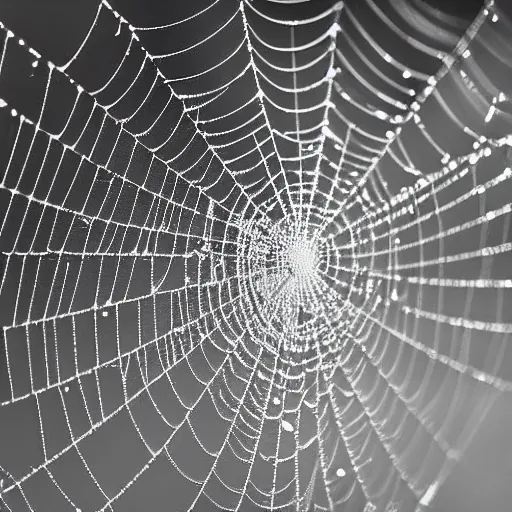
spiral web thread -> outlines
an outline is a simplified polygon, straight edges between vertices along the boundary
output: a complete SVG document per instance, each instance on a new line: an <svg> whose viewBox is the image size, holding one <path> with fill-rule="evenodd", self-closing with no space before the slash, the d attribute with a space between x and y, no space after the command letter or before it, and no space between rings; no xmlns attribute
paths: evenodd
<svg viewBox="0 0 512 512"><path fill-rule="evenodd" d="M187 17L163 19L156 2L153 26L102 1L77 53L56 65L5 26L1 26L0 93L1 161L0 190L0 244L3 260L0 295L3 335L0 363L0 422L24 429L23 436L0 439L1 502L6 510L142 510L160 498L177 510L289 510L406 511L427 509L474 437L498 393L511 392L511 296L511 136L512 20L504 1L489 2L467 30L447 17L438 26L418 2L372 0L285 5L273 2L215 0L191 5ZM387 41L397 41L394 53Z"/></svg>

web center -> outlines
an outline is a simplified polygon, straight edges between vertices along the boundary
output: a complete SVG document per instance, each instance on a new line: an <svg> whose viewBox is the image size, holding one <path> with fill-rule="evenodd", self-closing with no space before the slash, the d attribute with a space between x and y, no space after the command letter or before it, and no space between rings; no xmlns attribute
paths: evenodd
<svg viewBox="0 0 512 512"><path fill-rule="evenodd" d="M298 277L308 277L314 274L317 263L317 255L314 247L310 244L306 242L296 243L291 246L288 251L288 261L292 272Z"/></svg>

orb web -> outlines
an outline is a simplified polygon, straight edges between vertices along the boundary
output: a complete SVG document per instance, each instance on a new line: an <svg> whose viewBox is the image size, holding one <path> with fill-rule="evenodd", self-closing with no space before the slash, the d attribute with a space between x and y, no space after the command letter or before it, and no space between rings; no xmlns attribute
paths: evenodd
<svg viewBox="0 0 512 512"><path fill-rule="evenodd" d="M0 245L2 268L0 287L0 425L0 503L6 511L105 511L152 510L258 510L404 512L428 510L465 456L497 398L512 390L511 181L510 158L512 115L510 96L512 13L505 0L488 1L471 23L412 0L313 2L207 0L174 7L158 0L141 3L102 0L77 7L0 9Z"/></svg>

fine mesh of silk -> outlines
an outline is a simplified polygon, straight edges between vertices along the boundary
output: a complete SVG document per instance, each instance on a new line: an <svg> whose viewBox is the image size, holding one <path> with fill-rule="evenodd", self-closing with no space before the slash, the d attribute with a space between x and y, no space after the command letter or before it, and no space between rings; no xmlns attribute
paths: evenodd
<svg viewBox="0 0 512 512"><path fill-rule="evenodd" d="M477 17L466 22L414 0L285 1L211 0L182 2L102 0L28 11L0 8L0 510L11 511L284 511L410 512L430 509L473 444L496 400L512 391L512 173L511 169L512 125L512 14L508 0L488 1Z"/></svg>

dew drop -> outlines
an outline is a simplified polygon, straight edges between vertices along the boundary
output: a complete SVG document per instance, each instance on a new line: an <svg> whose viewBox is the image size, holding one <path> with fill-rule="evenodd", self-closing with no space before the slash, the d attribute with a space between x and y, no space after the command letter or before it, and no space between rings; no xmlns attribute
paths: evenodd
<svg viewBox="0 0 512 512"><path fill-rule="evenodd" d="M285 420L282 420L282 429L288 432L293 432L294 430L294 429L293 425L289 422Z"/></svg>

